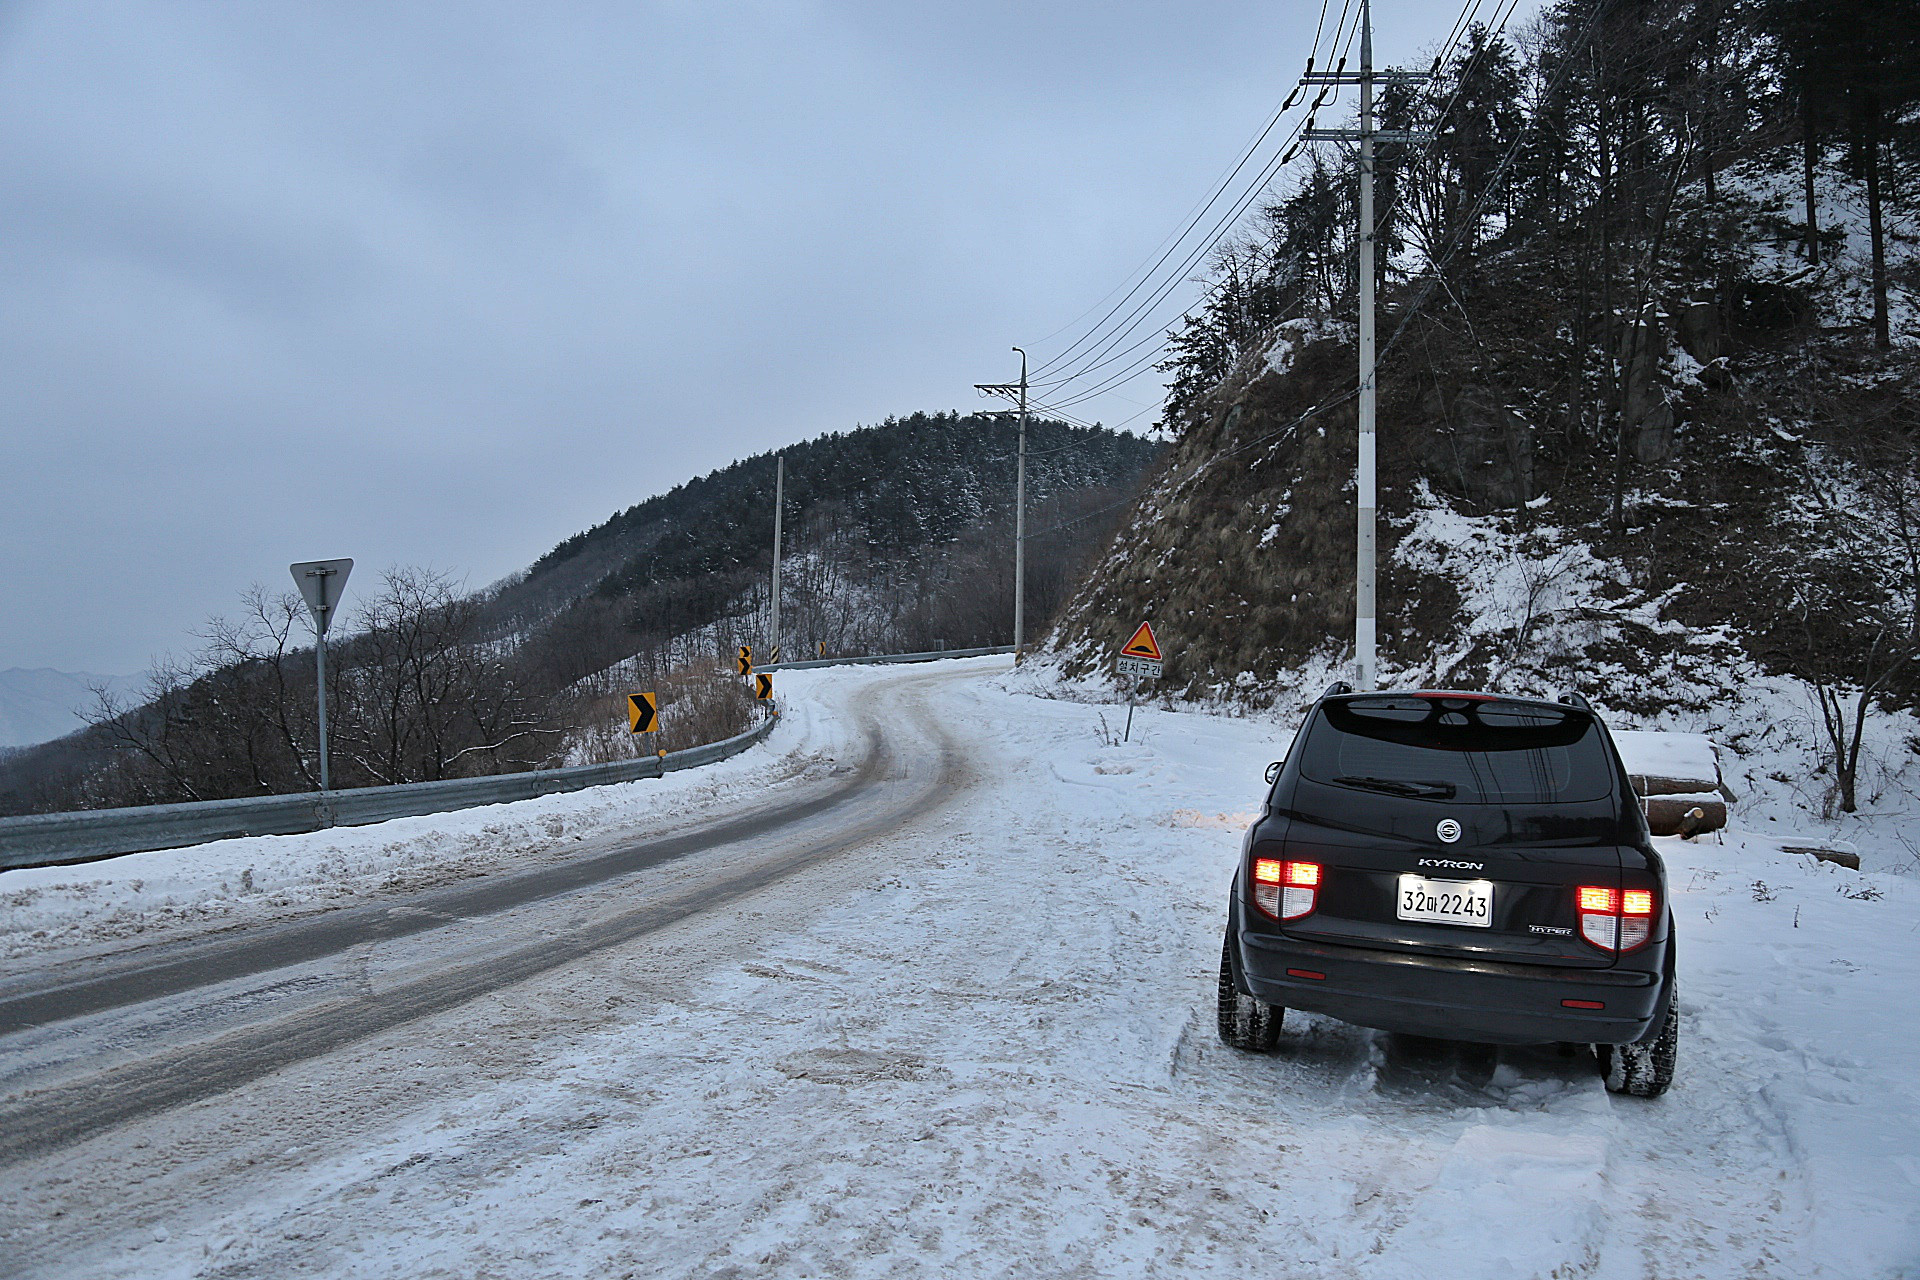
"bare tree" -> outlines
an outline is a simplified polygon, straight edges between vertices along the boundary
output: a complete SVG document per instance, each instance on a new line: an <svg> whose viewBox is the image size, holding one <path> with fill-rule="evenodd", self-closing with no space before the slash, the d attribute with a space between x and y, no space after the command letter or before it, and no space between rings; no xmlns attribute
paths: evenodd
<svg viewBox="0 0 1920 1280"><path fill-rule="evenodd" d="M302 625L310 625L302 600L291 592L272 594L256 583L243 594L244 609L238 618L215 617L202 635L207 642L198 659L201 667L213 672L228 671L249 673L249 696L231 701L231 714L246 723L239 737L256 757L253 778L263 791L280 789L288 770L302 787L317 786L317 731L314 724L315 696L304 651L293 643ZM275 757L270 764L265 757L268 751Z"/></svg>
<svg viewBox="0 0 1920 1280"><path fill-rule="evenodd" d="M381 591L361 608L358 634L345 651L337 750L376 783L399 783L462 776L506 764L537 763L554 734L523 690L503 642L478 642L478 605L447 576L425 568L394 568L383 575Z"/></svg>
<svg viewBox="0 0 1920 1280"><path fill-rule="evenodd" d="M1857 785L1859 761L1870 710L1904 674L1914 654L1911 639L1894 626L1883 625L1875 630L1865 652L1854 664L1859 679L1850 683L1832 664L1817 657L1823 648L1813 638L1813 627L1808 623L1809 641L1807 684L1820 714L1824 748L1835 777L1834 796L1841 813L1854 813L1857 808Z"/></svg>

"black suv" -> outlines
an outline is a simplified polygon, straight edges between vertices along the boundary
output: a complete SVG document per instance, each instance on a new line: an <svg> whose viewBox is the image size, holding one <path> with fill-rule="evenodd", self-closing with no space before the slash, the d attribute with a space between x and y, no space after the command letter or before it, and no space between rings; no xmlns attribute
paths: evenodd
<svg viewBox="0 0 1920 1280"><path fill-rule="evenodd" d="M1553 702L1453 691L1358 693L1338 683L1312 708L1285 761L1270 766L1267 808L1247 833L1232 892L1219 979L1219 1033L1234 1048L1265 1052L1276 1048L1286 1007L1323 1013L1359 1025L1429 1037L1500 1044L1591 1043L1611 1090L1647 1097L1661 1094L1672 1080L1677 1042L1673 934L1664 868L1607 728L1578 694Z"/></svg>

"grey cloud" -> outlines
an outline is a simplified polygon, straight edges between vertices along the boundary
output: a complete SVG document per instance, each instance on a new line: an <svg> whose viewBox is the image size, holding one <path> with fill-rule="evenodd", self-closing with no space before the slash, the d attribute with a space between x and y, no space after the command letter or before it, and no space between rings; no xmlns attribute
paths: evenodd
<svg viewBox="0 0 1920 1280"><path fill-rule="evenodd" d="M349 554L370 567L420 561L488 582L608 513L738 456L888 414L977 404L970 384L1014 372L1009 346L1059 329L1147 257L1284 94L1318 8L1260 2L979 4L826 3L207 3L0 6L0 479L0 666L132 671L291 560ZM1090 416L1121 419L1151 398L1150 383L1081 407ZM1423 2L1394 20L1438 38L1455 10Z"/></svg>

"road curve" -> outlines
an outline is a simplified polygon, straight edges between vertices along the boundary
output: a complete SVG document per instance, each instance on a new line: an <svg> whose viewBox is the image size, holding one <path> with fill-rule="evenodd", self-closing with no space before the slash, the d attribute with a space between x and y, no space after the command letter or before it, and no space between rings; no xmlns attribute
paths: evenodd
<svg viewBox="0 0 1920 1280"><path fill-rule="evenodd" d="M231 938L194 942L72 976L0 1000L0 1054L33 1037L62 1036L77 1046L67 1054L77 1070L12 1091L0 1104L0 1164L14 1164L157 1112L220 1094L283 1067L458 1005L705 912L716 911L765 886L884 835L949 798L965 775L958 752L913 691L975 672L922 673L862 689L849 704L865 742L860 761L850 773L792 801L694 830L620 844L609 851L527 873L442 889ZM267 1002L259 1017L212 1035L195 1035L192 995L249 975L302 974L304 982L398 945L434 956L440 931L454 925L483 927L485 949L446 947L446 963L414 964L412 976L377 989L342 981L320 1002ZM104 1014L136 1014L149 1005L157 1013L138 1053L94 1070L84 1045ZM637 885L642 873L669 865L690 873L663 885Z"/></svg>

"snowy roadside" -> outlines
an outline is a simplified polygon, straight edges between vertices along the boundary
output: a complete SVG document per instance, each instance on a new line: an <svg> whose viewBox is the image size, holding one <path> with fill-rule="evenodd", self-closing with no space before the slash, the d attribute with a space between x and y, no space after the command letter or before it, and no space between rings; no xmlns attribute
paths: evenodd
<svg viewBox="0 0 1920 1280"><path fill-rule="evenodd" d="M820 779L854 751L843 719L830 711L836 697L859 682L845 672L821 671L783 676L780 689L787 712L765 741L725 762L663 776L523 801L296 835L247 837L67 866L0 871L0 959L15 968L48 950L152 941L343 906L577 855L583 845L686 825L746 795L768 801Z"/></svg>
<svg viewBox="0 0 1920 1280"><path fill-rule="evenodd" d="M1143 709L1129 745L1106 742L1095 707L1016 694L985 680L941 689L941 715L974 749L975 788L931 818L867 851L803 911L756 910L698 979L655 999L659 955L640 947L553 980L572 999L610 1008L598 1027L546 1041L533 1067L440 1090L401 1121L246 1168L222 1195L202 1157L165 1204L43 1273L124 1276L408 1275L957 1276L1253 1274L1310 1277L1900 1277L1920 1261L1920 1035L1903 1012L1920 977L1920 885L1780 854L1764 839L1732 834L1724 844L1670 841L1686 1032L1679 1084L1654 1103L1607 1096L1588 1065L1543 1052L1464 1049L1401 1041L1323 1019L1290 1015L1288 1046L1272 1059L1235 1054L1213 1037L1211 1003L1226 885L1278 734L1269 723ZM423 1078L436 1070L421 1046L467 1041L479 1013L446 1015L405 1042ZM292 1089L352 1090L357 1065L317 1062L287 1075ZM36 1203L87 1191L53 1184L58 1162L21 1181Z"/></svg>

